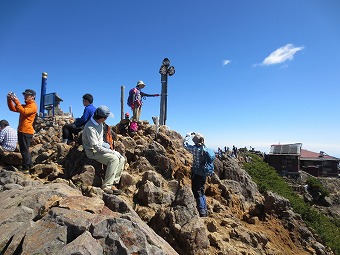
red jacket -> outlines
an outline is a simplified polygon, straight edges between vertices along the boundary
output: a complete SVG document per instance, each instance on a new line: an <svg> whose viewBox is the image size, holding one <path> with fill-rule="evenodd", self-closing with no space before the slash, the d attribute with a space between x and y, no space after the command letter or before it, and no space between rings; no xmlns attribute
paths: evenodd
<svg viewBox="0 0 340 255"><path fill-rule="evenodd" d="M14 112L18 112L20 113L18 129L18 132L20 132L28 134L34 134L34 132L33 123L38 109L37 105L34 100L27 101L25 102L26 104L21 105L18 99L17 99L13 102L12 100L8 99L7 98L7 102L9 110Z"/></svg>

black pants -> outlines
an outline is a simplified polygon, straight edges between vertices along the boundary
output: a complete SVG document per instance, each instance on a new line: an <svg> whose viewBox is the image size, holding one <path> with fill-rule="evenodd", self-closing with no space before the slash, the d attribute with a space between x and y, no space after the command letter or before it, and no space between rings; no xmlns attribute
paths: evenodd
<svg viewBox="0 0 340 255"><path fill-rule="evenodd" d="M207 206L205 192L205 188L206 176L201 176L196 174L192 174L192 191L195 198L196 199L197 209L201 217L202 216L207 216L208 211L207 210Z"/></svg>
<svg viewBox="0 0 340 255"><path fill-rule="evenodd" d="M63 126L62 131L63 135L63 139L66 139L73 140L73 136L78 134L82 129L82 127L78 127L73 123L69 124L67 124Z"/></svg>
<svg viewBox="0 0 340 255"><path fill-rule="evenodd" d="M202 176L195 174L193 174L192 177L192 191L196 200L199 197L204 195L205 193L205 188L206 176Z"/></svg>
<svg viewBox="0 0 340 255"><path fill-rule="evenodd" d="M20 132L18 132L18 141L20 150L22 157L22 168L23 170L27 170L29 169L31 164L32 164L31 155L29 151L30 143L33 136L32 134L28 134Z"/></svg>

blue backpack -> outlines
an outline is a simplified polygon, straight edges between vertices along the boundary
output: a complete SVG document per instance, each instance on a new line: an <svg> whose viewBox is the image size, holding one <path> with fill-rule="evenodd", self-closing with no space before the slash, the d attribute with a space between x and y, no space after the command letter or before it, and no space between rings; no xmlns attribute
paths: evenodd
<svg viewBox="0 0 340 255"><path fill-rule="evenodd" d="M202 172L207 176L211 176L214 172L214 168L215 152L211 149L203 145L202 148L202 159L201 164Z"/></svg>

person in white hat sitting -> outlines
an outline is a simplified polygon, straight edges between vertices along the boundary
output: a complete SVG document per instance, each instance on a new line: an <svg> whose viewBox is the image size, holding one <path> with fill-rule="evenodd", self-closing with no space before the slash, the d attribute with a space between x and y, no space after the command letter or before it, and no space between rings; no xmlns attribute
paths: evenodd
<svg viewBox="0 0 340 255"><path fill-rule="evenodd" d="M141 108L143 103L142 100L145 97L157 97L161 95L157 94L147 94L141 91L146 85L142 80L139 80L137 83L136 88L131 89L129 93L129 98L131 98L131 103L129 103L129 99L128 98L128 103L130 106L133 112L132 121L134 121L138 122L140 118L141 112Z"/></svg>
<svg viewBox="0 0 340 255"><path fill-rule="evenodd" d="M110 149L110 145L104 142L103 137L104 132L103 129L103 123L109 116L114 117L110 110L107 106L101 105L96 110L94 114L86 124L83 130L82 137L82 141L85 152L87 157L95 160L107 166L104 179L101 187L103 191L109 194L114 194L116 195L121 194L121 191L116 187L119 183L125 163L125 159L119 152Z"/></svg>

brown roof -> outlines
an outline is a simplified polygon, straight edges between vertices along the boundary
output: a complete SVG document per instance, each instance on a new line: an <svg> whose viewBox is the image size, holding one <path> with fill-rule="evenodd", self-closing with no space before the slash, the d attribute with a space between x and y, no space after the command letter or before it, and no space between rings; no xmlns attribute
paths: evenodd
<svg viewBox="0 0 340 255"><path fill-rule="evenodd" d="M318 153L310 151L303 149L301 149L300 154L300 159L305 160L339 160L340 162L340 159L330 156L324 153Z"/></svg>

